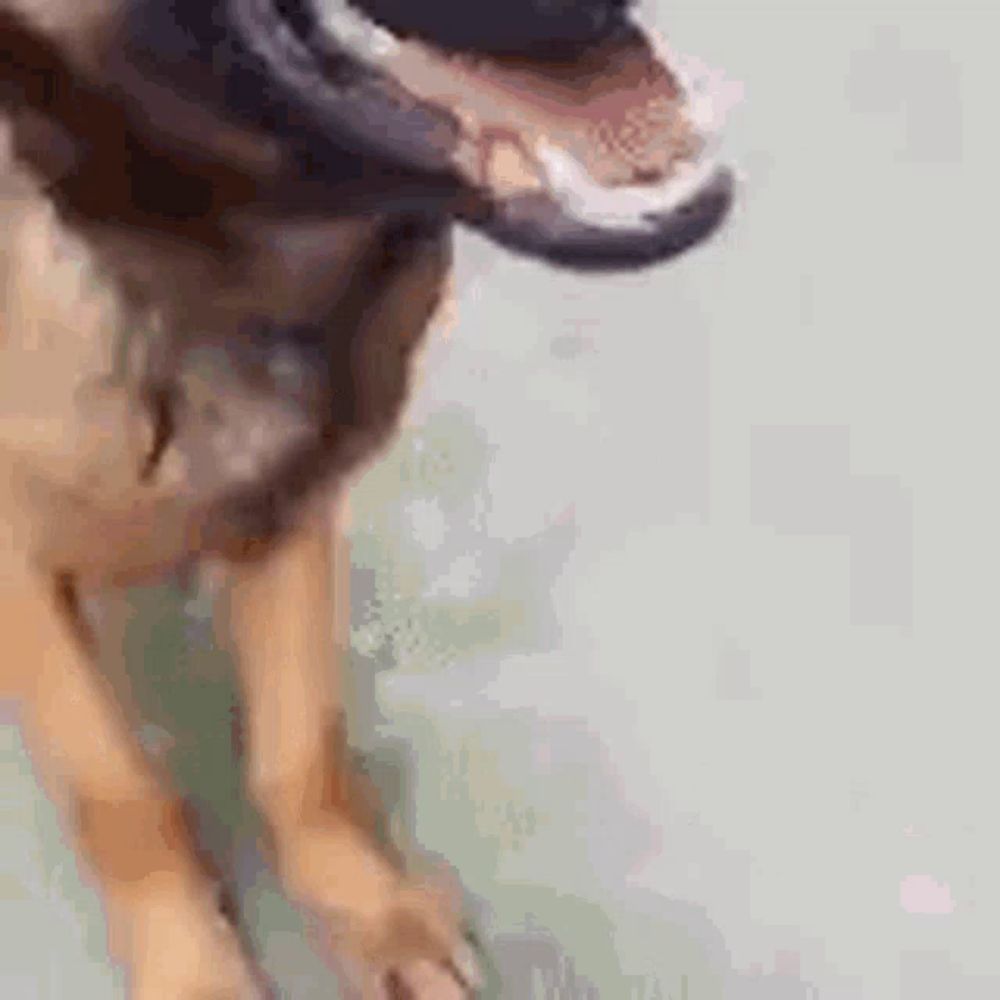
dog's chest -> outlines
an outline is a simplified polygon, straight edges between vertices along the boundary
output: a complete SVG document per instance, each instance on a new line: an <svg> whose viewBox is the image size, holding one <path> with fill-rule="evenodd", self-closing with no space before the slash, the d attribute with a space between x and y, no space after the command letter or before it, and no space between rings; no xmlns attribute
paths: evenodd
<svg viewBox="0 0 1000 1000"><path fill-rule="evenodd" d="M248 323L240 335L215 342L201 342L185 351L164 401L170 426L160 459L154 459L146 476L162 488L173 482L194 495L209 498L241 488L265 488L272 473L289 455L315 444L323 414L329 410L332 391L326 345L307 329L279 328L258 321Z"/></svg>
<svg viewBox="0 0 1000 1000"><path fill-rule="evenodd" d="M337 371L350 361L350 338L338 338L335 312L321 324L306 322L314 289L303 292L300 315L289 315L290 277L268 270L245 279L258 287L236 290L246 301L245 309L222 308L230 320L219 329L137 323L82 241L66 230L45 201L11 188L0 201L6 229L0 269L0 472L4 481L1 513L25 547L46 563L66 563L114 573L168 566L199 548L202 524L224 522L231 499L267 496L292 456L315 456L317 482L338 459L338 446L322 438L340 393L350 389L350 379ZM194 286L173 289L179 303L196 294ZM206 302L218 292L208 285L201 296ZM264 306L277 303L270 316Z"/></svg>

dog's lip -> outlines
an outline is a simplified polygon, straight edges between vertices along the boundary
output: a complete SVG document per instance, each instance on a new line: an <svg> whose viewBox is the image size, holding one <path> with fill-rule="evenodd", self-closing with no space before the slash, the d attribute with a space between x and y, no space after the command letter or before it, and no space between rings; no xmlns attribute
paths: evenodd
<svg viewBox="0 0 1000 1000"><path fill-rule="evenodd" d="M736 181L733 171L724 166L711 166L702 182L669 210L642 213L614 226L594 222L565 210L564 206L549 197L526 195L496 206L486 215L469 221L500 245L545 260L551 264L579 271L603 271L632 270L659 264L702 243L714 234L726 220L734 201Z"/></svg>

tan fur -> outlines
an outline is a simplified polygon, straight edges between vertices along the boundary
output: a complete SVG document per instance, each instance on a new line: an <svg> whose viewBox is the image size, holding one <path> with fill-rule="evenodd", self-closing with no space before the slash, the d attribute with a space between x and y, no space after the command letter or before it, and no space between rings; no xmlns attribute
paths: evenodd
<svg viewBox="0 0 1000 1000"><path fill-rule="evenodd" d="M153 481L139 480L156 433L142 396L143 381L164 366L197 400L199 388L235 411L231 426L255 419L269 427L278 453L296 438L296 416L263 403L237 378L227 385L227 359L212 357L214 341L179 344L157 333L157 323L171 329L208 330L224 341L234 315L259 307L286 320L314 315L346 292L371 241L378 219L299 228L248 226L241 256L224 263L185 246L88 240L62 222L36 180L13 161L6 129L0 138L0 448L0 612L8 649L0 671L0 695L22 700L26 733L51 792L65 807L82 855L106 894L111 948L131 971L133 996L155 1000L249 997L258 994L253 968L218 911L214 885L201 863L166 779L137 747L128 720L96 666L87 624L78 613L80 592L164 573L196 553L205 516L244 475L251 484L261 471L220 468L194 477L183 430L160 457ZM350 796L328 794L345 765L330 734L340 732L336 661L331 655L333 524L316 513L235 571L231 620L246 696L250 788L272 830L280 871L294 897L330 922L332 940L373 974L395 967L419 997L461 997L464 993L450 973L433 971L460 946L455 919L443 896L407 884L356 819ZM367 307L373 406L379 406L379 373L390 373L388 392L402 396L394 381L440 300L449 255L433 243ZM122 294L123 282L145 286L154 276L169 292L155 308L139 309ZM366 993L377 989L375 977L359 980ZM72 581L69 602L61 581ZM390 417L399 404L386 399Z"/></svg>

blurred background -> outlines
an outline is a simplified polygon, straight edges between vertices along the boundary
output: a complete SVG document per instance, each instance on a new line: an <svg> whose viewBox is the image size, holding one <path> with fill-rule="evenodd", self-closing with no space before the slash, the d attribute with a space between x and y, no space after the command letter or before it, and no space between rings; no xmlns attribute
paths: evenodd
<svg viewBox="0 0 1000 1000"><path fill-rule="evenodd" d="M1000 995L1000 808L997 803L1000 505L996 265L998 148L995 2L664 2L644 6L677 50L694 53L745 89L727 130L727 154L744 172L742 200L724 235L663 271L595 279L550 272L464 233L458 238L457 324L433 337L402 438L351 494L352 600L351 735L406 844L446 858L461 871L493 969L492 996L521 1000L993 1000ZM283 996L304 1000L337 995L256 857L254 826L236 792L228 723L233 693L224 657L212 648L205 595L164 588L138 595L129 647L151 720L143 737L169 752L181 784L203 808L205 834L243 885L243 910ZM99 901L79 872L7 711L0 726L0 997L93 1000L123 996L121 979L107 964Z"/></svg>

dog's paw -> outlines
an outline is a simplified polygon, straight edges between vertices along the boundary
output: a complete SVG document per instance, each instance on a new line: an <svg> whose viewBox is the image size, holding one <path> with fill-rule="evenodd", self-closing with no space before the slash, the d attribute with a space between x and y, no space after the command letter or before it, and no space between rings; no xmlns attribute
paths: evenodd
<svg viewBox="0 0 1000 1000"><path fill-rule="evenodd" d="M351 967L349 974L366 1000L471 1000L479 995L482 977L473 949L463 935L451 901L445 892L428 884L401 884L383 906L362 918L349 919L331 943Z"/></svg>

